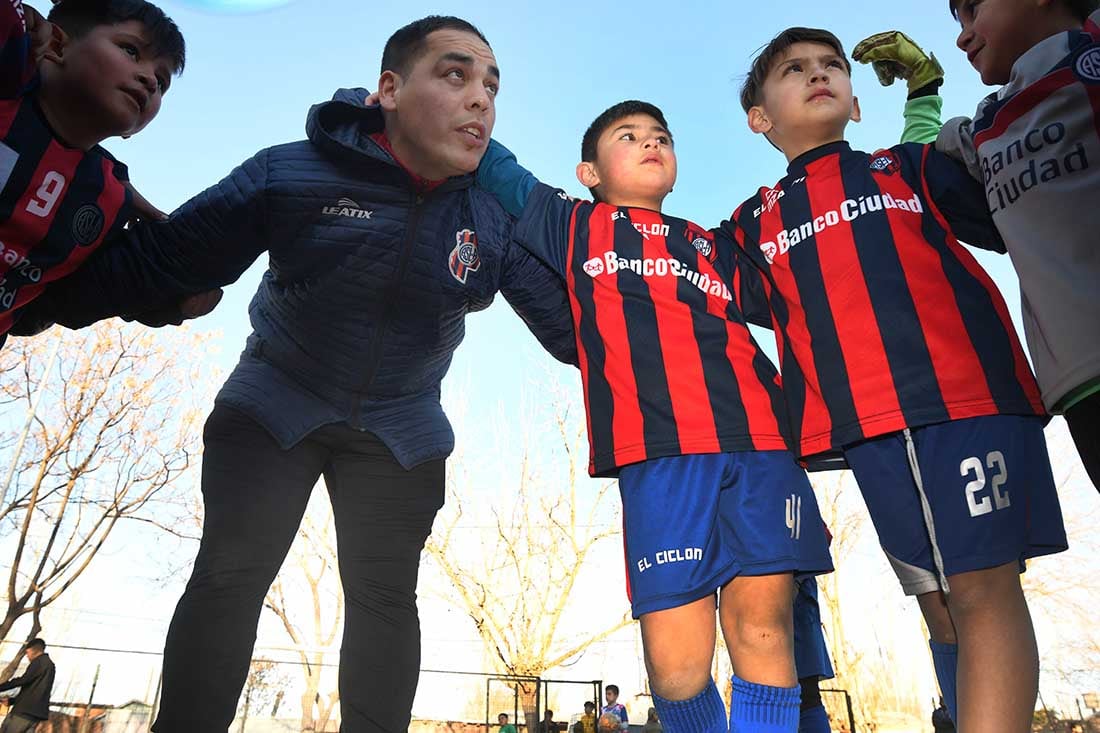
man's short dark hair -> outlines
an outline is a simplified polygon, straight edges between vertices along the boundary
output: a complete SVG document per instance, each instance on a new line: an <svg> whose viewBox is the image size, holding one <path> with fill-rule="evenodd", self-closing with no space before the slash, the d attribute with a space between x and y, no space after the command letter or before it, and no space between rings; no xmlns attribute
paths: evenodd
<svg viewBox="0 0 1100 733"><path fill-rule="evenodd" d="M1094 12L1100 8L1100 0L1060 0L1073 14L1083 21L1089 17ZM959 0L948 0L949 4L949 10L954 18L958 19L958 10Z"/></svg>
<svg viewBox="0 0 1100 733"><path fill-rule="evenodd" d="M830 47L843 59L849 75L851 71L851 65L845 53L843 45L835 35L827 30L801 27L792 27L781 32L768 43L754 60L748 76L742 86L740 97L742 108L746 113L761 102L764 83L774 64L794 44L802 42L822 44Z"/></svg>
<svg viewBox="0 0 1100 733"><path fill-rule="evenodd" d="M39 638L35 638L26 643L26 649L33 649L39 652L43 652L46 648L46 644L43 639Z"/></svg>
<svg viewBox="0 0 1100 733"><path fill-rule="evenodd" d="M582 139L581 160L585 162L594 162L597 157L597 143L600 136L615 123L626 117L637 114L644 114L653 118L668 131L668 125L661 110L653 104L636 100L627 100L614 105L603 112L590 124ZM614 686L608 685L609 689Z"/></svg>
<svg viewBox="0 0 1100 733"><path fill-rule="evenodd" d="M506 713L502 712L498 714L498 719L503 718L508 719L509 715Z"/></svg>
<svg viewBox="0 0 1100 733"><path fill-rule="evenodd" d="M427 35L439 30L452 30L474 34L491 49L489 42L479 29L469 22L457 17L432 15L412 22L394 32L387 41L382 55L381 72L390 71L402 75L406 75L425 50Z"/></svg>
<svg viewBox="0 0 1100 733"><path fill-rule="evenodd" d="M620 692L619 687L614 684L608 684L605 688L606 691L613 691L617 696Z"/></svg>
<svg viewBox="0 0 1100 733"><path fill-rule="evenodd" d="M183 36L176 24L160 8L145 0L61 0L50 11L47 19L58 26L73 38L79 38L98 26L119 24L132 20L140 21L150 33L154 54L171 59L173 76L182 73L185 65L185 44Z"/></svg>

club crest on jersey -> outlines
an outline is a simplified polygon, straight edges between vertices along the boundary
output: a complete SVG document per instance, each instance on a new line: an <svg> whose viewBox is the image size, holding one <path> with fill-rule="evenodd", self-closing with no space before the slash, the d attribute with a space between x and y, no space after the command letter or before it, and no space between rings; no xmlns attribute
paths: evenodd
<svg viewBox="0 0 1100 733"><path fill-rule="evenodd" d="M88 246L95 242L101 234L104 224L104 215L101 209L93 204L86 204L78 209L72 220L72 238L79 246Z"/></svg>
<svg viewBox="0 0 1100 733"><path fill-rule="evenodd" d="M694 224L689 222L686 226L683 234L684 238L692 244L693 248L709 262L713 263L716 254L712 235Z"/></svg>
<svg viewBox="0 0 1100 733"><path fill-rule="evenodd" d="M900 162L895 154L889 150L880 150L873 154L870 166L871 171L892 175L901 170Z"/></svg>
<svg viewBox="0 0 1100 733"><path fill-rule="evenodd" d="M1079 56L1075 65L1075 69L1078 76L1084 81L1095 83L1100 82L1100 48L1093 47L1088 49Z"/></svg>
<svg viewBox="0 0 1100 733"><path fill-rule="evenodd" d="M476 235L474 231L469 229L464 229L456 232L456 244L449 256L449 268L452 275L458 282L466 284L469 272L477 272L481 265Z"/></svg>

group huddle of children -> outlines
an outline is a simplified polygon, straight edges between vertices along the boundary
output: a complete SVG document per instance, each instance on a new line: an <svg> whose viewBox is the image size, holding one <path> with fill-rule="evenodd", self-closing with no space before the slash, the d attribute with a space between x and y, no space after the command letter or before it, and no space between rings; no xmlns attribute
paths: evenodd
<svg viewBox="0 0 1100 733"><path fill-rule="evenodd" d="M620 479L630 600L640 624L654 704L667 731L828 731L815 683L831 673L820 635L813 576L832 570L827 537L804 466L846 466L853 471L884 550L906 593L916 596L929 628L936 673L952 716L963 733L1029 731L1040 671L1035 636L1018 576L1028 558L1066 550L1066 539L1043 431L1049 413L1064 414L1090 477L1100 483L1100 255L1088 212L1100 187L1100 24L1097 0L949 0L962 29L958 42L986 84L1003 86L981 104L974 118L939 125L936 64L900 33L883 34L858 47L856 57L910 83L908 141L865 154L844 142L846 124L859 118L847 55L829 31L794 27L777 35L755 59L740 96L750 127L786 155L788 174L735 208L729 219L711 230L660 211L678 175L672 134L661 110L643 101L621 102L598 116L584 135L577 178L593 195L583 202L538 181L495 141L482 160L477 182L517 218L515 240L563 276L569 292L588 418L592 473ZM0 334L19 331L20 310L122 228L132 198L124 168L97 145L108 136L134 134L150 121L184 57L180 32L155 7L139 2L133 15L81 14L82 0L61 0L46 20L16 0L0 8L0 136ZM1037 382L996 285L962 243L1009 254L1019 274L1027 340ZM716 608L735 674L729 715L711 675ZM750 323L775 330L778 373L748 329Z"/></svg>

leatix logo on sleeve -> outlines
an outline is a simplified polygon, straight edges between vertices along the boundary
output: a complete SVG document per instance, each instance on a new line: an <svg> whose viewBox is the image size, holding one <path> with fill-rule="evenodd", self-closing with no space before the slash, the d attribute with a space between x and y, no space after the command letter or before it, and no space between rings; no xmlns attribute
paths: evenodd
<svg viewBox="0 0 1100 733"><path fill-rule="evenodd" d="M449 268L452 275L458 282L466 284L469 272L477 272L481 265L476 234L472 229L462 229L456 233L456 244L449 256Z"/></svg>

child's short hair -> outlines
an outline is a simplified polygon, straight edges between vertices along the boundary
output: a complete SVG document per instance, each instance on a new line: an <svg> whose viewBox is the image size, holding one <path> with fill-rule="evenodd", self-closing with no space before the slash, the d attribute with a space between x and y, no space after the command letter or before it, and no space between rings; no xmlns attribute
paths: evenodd
<svg viewBox="0 0 1100 733"><path fill-rule="evenodd" d="M438 30L452 30L469 33L475 35L488 46L492 47L486 38L478 28L466 20L452 16L431 15L412 22L394 32L386 42L383 52L381 64L381 72L391 71L405 76L423 52L427 35Z"/></svg>
<svg viewBox="0 0 1100 733"><path fill-rule="evenodd" d="M614 684L609 684L605 686L605 691L614 692L617 696L620 692L619 687Z"/></svg>
<svg viewBox="0 0 1100 733"><path fill-rule="evenodd" d="M586 701L584 704L584 709L587 710L592 709L594 710L596 706L594 702L592 701Z"/></svg>
<svg viewBox="0 0 1100 733"><path fill-rule="evenodd" d="M132 20L140 21L150 33L154 54L171 58L173 76L182 73L185 63L185 44L183 36L176 24L160 8L145 0L60 0L50 11L47 19L61 28L70 37L79 38L98 26L119 24Z"/></svg>
<svg viewBox="0 0 1100 733"><path fill-rule="evenodd" d="M1089 17L1094 12L1100 8L1100 0L1060 0L1073 14L1083 21ZM949 9L953 17L958 19L958 8L959 0L948 0L949 4Z"/></svg>
<svg viewBox="0 0 1100 733"><path fill-rule="evenodd" d="M594 162L597 157L597 143L600 135L618 121L626 117L637 114L644 114L654 118L661 126L668 130L668 125L661 110L653 104L636 100L627 100L614 105L603 112L590 124L582 139L581 160L585 162ZM608 689L615 687L609 684Z"/></svg>
<svg viewBox="0 0 1100 733"><path fill-rule="evenodd" d="M749 73L741 89L740 99L743 110L747 113L750 109L760 103L765 80L777 58L782 56L793 44L803 42L814 43L830 46L843 60L850 75L851 65L846 55L841 41L832 33L827 30L801 27L792 27L781 32L768 43L754 60Z"/></svg>

